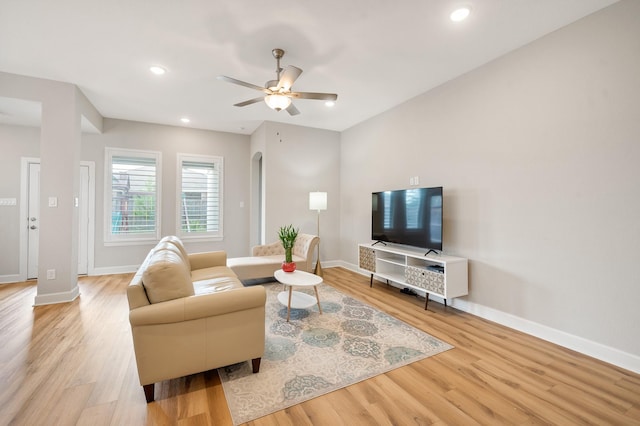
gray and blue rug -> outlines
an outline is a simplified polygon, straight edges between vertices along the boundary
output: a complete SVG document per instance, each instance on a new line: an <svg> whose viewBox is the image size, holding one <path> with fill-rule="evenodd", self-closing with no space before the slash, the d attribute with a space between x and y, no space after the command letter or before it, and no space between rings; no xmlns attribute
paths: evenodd
<svg viewBox="0 0 640 426"><path fill-rule="evenodd" d="M275 297L284 287L276 283L264 285L267 290L266 317L266 346L259 373L252 375L250 361L218 369L234 425L241 424L394 369L445 351L454 347L324 284L318 287L323 315L319 314L317 306L304 310L292 309L290 323L286 322L287 308L279 303Z"/></svg>

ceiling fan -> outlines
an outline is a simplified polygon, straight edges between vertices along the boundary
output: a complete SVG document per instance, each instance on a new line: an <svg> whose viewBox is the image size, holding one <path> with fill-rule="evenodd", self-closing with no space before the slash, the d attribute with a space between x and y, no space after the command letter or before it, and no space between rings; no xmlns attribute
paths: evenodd
<svg viewBox="0 0 640 426"><path fill-rule="evenodd" d="M222 75L217 77L220 80L254 89L263 92L265 96L259 97L235 104L233 106L242 107L263 101L271 108L277 111L285 110L292 116L299 114L299 110L292 104L292 98L299 99L306 99L332 101L337 100L337 94L325 93L301 92L295 92L291 91L293 84L303 71L302 69L291 65L286 66L283 70L280 65L280 59L284 56L285 50L278 48L274 48L272 53L277 63L276 73L278 79L267 81L264 87L259 86Z"/></svg>

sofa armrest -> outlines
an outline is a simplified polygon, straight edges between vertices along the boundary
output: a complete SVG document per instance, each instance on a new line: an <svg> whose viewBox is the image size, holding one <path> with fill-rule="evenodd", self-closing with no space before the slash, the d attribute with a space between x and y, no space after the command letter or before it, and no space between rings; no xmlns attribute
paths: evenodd
<svg viewBox="0 0 640 426"><path fill-rule="evenodd" d="M275 242L270 244L253 246L252 251L252 256L263 256L278 255L286 253L285 252L284 248L279 240Z"/></svg>
<svg viewBox="0 0 640 426"><path fill-rule="evenodd" d="M192 271L194 270L201 269L218 266L226 266L227 256L226 251L214 251L210 252L202 252L198 253L188 254L189 261Z"/></svg>
<svg viewBox="0 0 640 426"><path fill-rule="evenodd" d="M129 319L132 327L139 326L176 323L227 314L228 313L264 307L266 302L266 292L263 286L253 286L224 291L217 293L197 295L141 307L131 310L129 314Z"/></svg>

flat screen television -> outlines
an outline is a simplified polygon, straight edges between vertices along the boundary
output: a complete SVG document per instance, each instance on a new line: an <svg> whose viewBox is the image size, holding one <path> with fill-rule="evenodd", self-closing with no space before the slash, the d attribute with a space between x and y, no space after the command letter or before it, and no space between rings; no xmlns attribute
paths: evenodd
<svg viewBox="0 0 640 426"><path fill-rule="evenodd" d="M372 193L372 240L412 246L432 250L442 251L443 187L433 187L431 188L417 188L378 192Z"/></svg>

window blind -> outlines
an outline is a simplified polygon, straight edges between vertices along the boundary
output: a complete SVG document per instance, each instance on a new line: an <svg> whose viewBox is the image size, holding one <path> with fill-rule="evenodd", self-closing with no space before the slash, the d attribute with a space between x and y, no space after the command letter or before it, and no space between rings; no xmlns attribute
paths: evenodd
<svg viewBox="0 0 640 426"><path fill-rule="evenodd" d="M112 218L111 235L134 235L155 233L157 225L156 221L157 211L157 182L156 159L152 158L132 157L113 155L111 160Z"/></svg>
<svg viewBox="0 0 640 426"><path fill-rule="evenodd" d="M221 221L221 183L220 168L218 162L192 161L183 160L181 164L181 232L188 234L206 233L211 234L219 234Z"/></svg>

